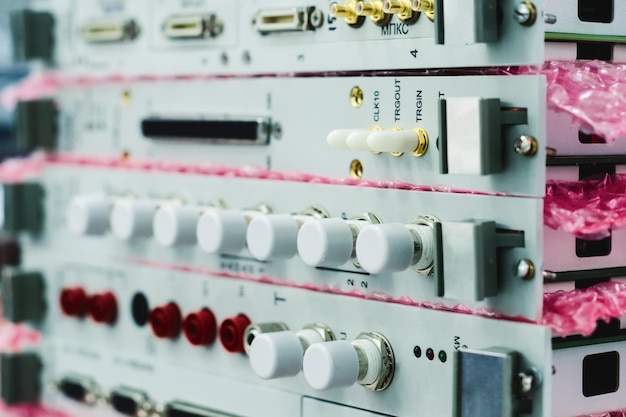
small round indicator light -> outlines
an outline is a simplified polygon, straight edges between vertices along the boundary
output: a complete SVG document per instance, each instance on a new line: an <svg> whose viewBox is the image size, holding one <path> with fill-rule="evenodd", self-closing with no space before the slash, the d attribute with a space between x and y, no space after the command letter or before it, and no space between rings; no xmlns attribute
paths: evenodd
<svg viewBox="0 0 626 417"><path fill-rule="evenodd" d="M435 355L434 352L432 348L428 348L426 351L426 357L430 360L432 361L433 360Z"/></svg>
<svg viewBox="0 0 626 417"><path fill-rule="evenodd" d="M413 350L413 353L416 358L420 358L422 355L422 351L421 347L417 346L415 346Z"/></svg>
<svg viewBox="0 0 626 417"><path fill-rule="evenodd" d="M446 352L442 350L438 353L438 357L441 362L444 363L447 361L447 356Z"/></svg>

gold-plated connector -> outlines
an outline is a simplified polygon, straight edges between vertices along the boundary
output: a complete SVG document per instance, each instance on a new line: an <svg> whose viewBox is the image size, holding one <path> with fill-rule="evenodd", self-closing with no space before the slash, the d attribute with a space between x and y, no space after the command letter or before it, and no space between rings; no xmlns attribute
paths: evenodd
<svg viewBox="0 0 626 417"><path fill-rule="evenodd" d="M413 156L420 157L424 155L427 152L429 144L429 140L427 132L423 128L417 127L412 130L416 133L418 141L416 149L412 153Z"/></svg>
<svg viewBox="0 0 626 417"><path fill-rule="evenodd" d="M347 23L351 25L355 25L359 24L359 18L362 18L356 12L356 0L347 0L344 4L332 3L329 7L329 16L337 18L342 18Z"/></svg>
<svg viewBox="0 0 626 417"><path fill-rule="evenodd" d="M356 5L356 11L357 15L362 16L367 16L375 23L380 26L385 26L391 21L392 15L384 12L383 7L383 0L373 0L371 1L358 1Z"/></svg>
<svg viewBox="0 0 626 417"><path fill-rule="evenodd" d="M412 23L419 14L413 11L411 1L407 0L385 0L383 4L383 10L385 13L397 15L403 22L408 23Z"/></svg>
<svg viewBox="0 0 626 417"><path fill-rule="evenodd" d="M420 12L425 14L431 21L434 20L434 0L412 0L412 10L416 12Z"/></svg>

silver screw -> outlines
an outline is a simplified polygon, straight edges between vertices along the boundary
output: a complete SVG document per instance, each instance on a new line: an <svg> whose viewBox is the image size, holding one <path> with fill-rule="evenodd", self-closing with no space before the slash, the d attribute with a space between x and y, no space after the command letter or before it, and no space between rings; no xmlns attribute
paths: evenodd
<svg viewBox="0 0 626 417"><path fill-rule="evenodd" d="M515 7L514 14L514 19L521 25L525 26L529 26L533 25L536 20L537 15L537 11L535 6L533 3L526 1L520 3Z"/></svg>
<svg viewBox="0 0 626 417"><path fill-rule="evenodd" d="M532 391L534 387L542 383L542 376L540 372L535 368L533 367L525 371L518 373L519 383L519 389L522 394L527 394Z"/></svg>
<svg viewBox="0 0 626 417"><path fill-rule="evenodd" d="M545 14L544 17L544 23L549 24L555 24L557 21L557 16L553 14Z"/></svg>
<svg viewBox="0 0 626 417"><path fill-rule="evenodd" d="M282 137L283 133L283 129L281 124L279 123L274 123L271 127L272 135L273 135L275 139L279 139Z"/></svg>
<svg viewBox="0 0 626 417"><path fill-rule="evenodd" d="M515 140L514 147L515 151L517 154L530 157L533 156L537 153L538 147L537 139L532 136L526 135L521 135Z"/></svg>
<svg viewBox="0 0 626 417"><path fill-rule="evenodd" d="M533 262L527 259L522 259L516 264L515 269L515 273L517 277L526 280L530 280L534 278L535 274L535 266Z"/></svg>
<svg viewBox="0 0 626 417"><path fill-rule="evenodd" d="M324 21L322 10L316 9L311 12L309 19L310 23L314 28L318 28L322 26Z"/></svg>
<svg viewBox="0 0 626 417"><path fill-rule="evenodd" d="M243 55L242 56L243 62L246 64L250 64L251 60L251 56L249 52L250 51L244 51Z"/></svg>

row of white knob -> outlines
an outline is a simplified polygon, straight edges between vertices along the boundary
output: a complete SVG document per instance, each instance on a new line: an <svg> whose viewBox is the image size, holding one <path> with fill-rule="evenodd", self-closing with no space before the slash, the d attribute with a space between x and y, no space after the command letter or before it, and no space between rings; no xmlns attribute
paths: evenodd
<svg viewBox="0 0 626 417"><path fill-rule="evenodd" d="M298 254L307 265L329 267L340 266L356 258L364 270L374 274L403 271L413 266L418 269L425 269L433 262L434 236L430 227L419 225L405 225L400 223L374 224L359 220L346 220L338 218L322 219L301 215L279 214L268 215L253 211L219 209L160 202L149 200L120 198L113 202L105 196L88 195L74 198L68 211L69 228L76 234L103 234L110 228L113 235L124 240L154 237L157 242L166 247L198 244L207 253L236 253L247 247L254 257L263 261L288 259Z"/></svg>
<svg viewBox="0 0 626 417"><path fill-rule="evenodd" d="M415 131L409 130L405 131L383 130L355 129L338 129L330 132L327 137L327 142L332 148L339 149L347 149L360 151L400 153L405 152L409 153L415 151L419 145L419 139Z"/></svg>
<svg viewBox="0 0 626 417"><path fill-rule="evenodd" d="M323 341L320 336L313 331L309 331L305 329L296 333L289 331L285 331L263 334L256 337L251 345L249 355L251 367L258 376L264 379L271 379L295 376L302 370L306 380L313 389L324 390L350 386L357 382L363 385L373 384L382 372L381 354L374 343L366 339L357 339L352 342L342 341ZM366 368L365 372L359 377L360 368ZM360 358L357 349L362 353Z"/></svg>

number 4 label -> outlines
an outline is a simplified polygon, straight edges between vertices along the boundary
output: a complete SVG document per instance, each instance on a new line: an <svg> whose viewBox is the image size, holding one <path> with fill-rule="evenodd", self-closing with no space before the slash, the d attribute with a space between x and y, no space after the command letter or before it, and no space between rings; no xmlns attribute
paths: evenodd
<svg viewBox="0 0 626 417"><path fill-rule="evenodd" d="M418 52L418 51L419 50L415 49L411 51L410 50L410 54L415 58L417 58Z"/></svg>

